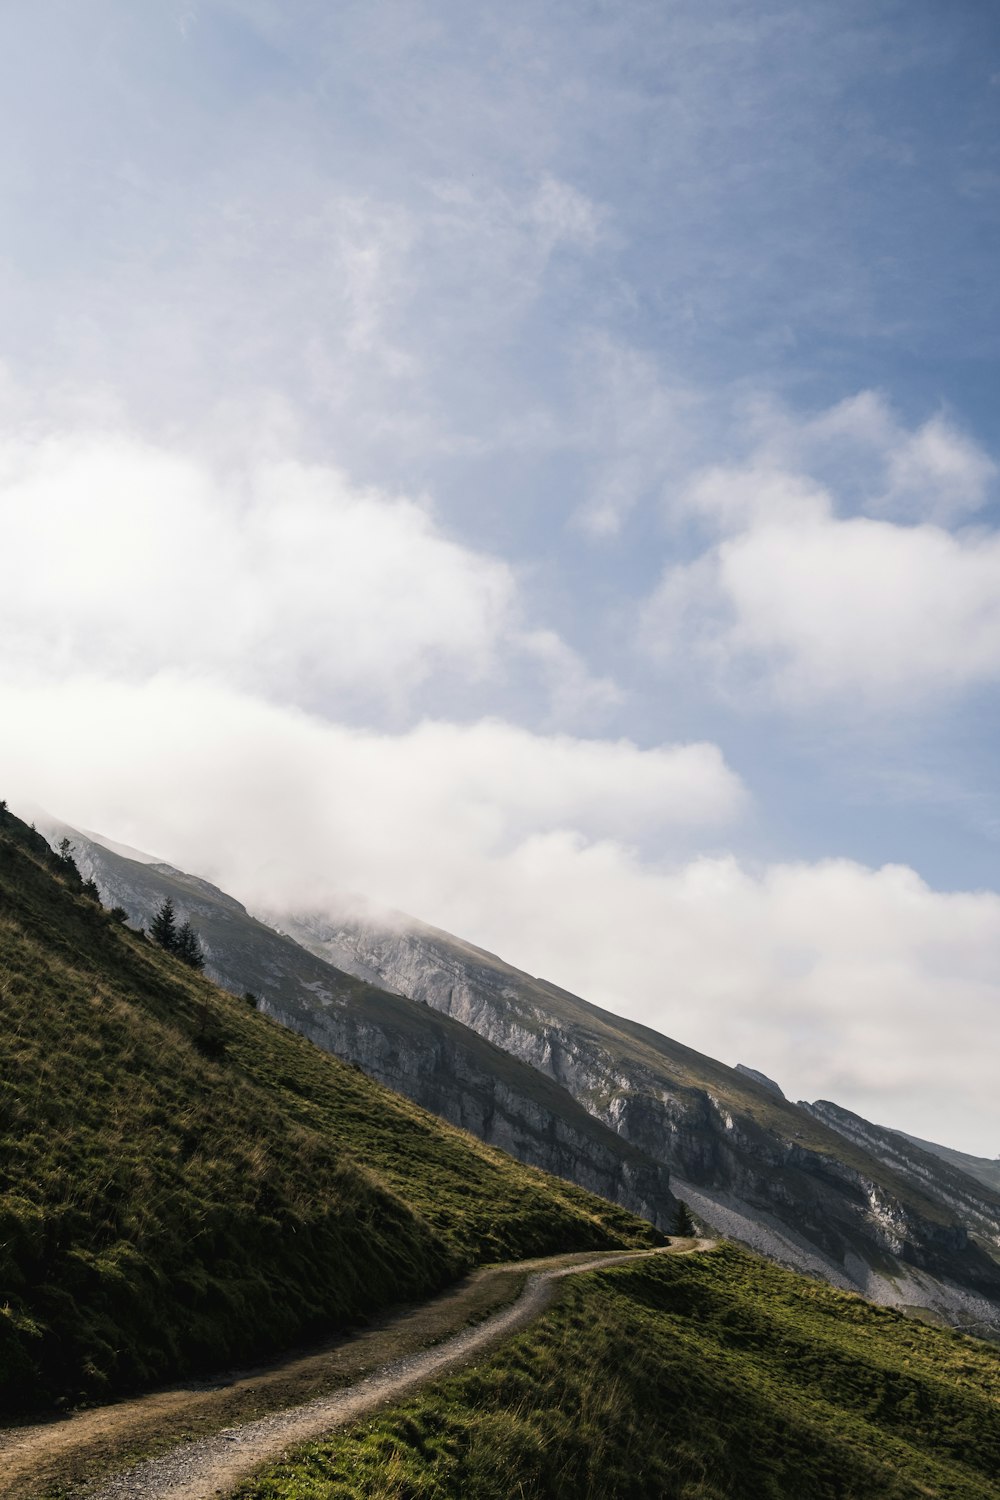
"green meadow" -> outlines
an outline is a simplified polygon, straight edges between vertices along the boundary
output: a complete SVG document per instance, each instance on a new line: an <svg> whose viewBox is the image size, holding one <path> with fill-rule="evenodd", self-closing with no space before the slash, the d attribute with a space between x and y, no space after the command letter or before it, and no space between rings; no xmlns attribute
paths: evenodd
<svg viewBox="0 0 1000 1500"><path fill-rule="evenodd" d="M919 1497L980 1500L1000 1494L1000 1349L958 1334L926 1326L773 1265L730 1245L705 1254L651 1259L589 1274L564 1283L557 1302L543 1318L481 1366L430 1388L418 1399L310 1447L239 1492L240 1500L607 1500L915 1500Z"/></svg>

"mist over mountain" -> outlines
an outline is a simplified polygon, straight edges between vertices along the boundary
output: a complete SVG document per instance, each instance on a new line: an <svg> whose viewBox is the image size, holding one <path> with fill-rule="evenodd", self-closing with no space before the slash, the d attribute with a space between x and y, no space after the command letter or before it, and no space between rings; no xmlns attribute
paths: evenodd
<svg viewBox="0 0 1000 1500"><path fill-rule="evenodd" d="M167 894L202 933L210 974L237 993L252 987L264 1011L444 1116L521 1157L590 1186L666 1227L676 1199L682 1196L707 1224L773 1257L874 1299L989 1332L1000 1330L1000 1193L955 1165L832 1105L793 1104L772 1082L746 1066L731 1068L643 1027L613 1015L448 934L396 914L389 922L369 910L363 918L336 913L270 913L265 925L212 885L163 864L126 858L92 837L69 830L82 869L96 881L106 901L121 904L135 921L147 923Z"/></svg>

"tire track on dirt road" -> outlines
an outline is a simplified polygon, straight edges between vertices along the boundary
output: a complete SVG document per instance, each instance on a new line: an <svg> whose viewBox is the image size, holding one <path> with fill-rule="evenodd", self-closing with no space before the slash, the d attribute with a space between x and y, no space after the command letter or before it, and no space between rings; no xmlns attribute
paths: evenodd
<svg viewBox="0 0 1000 1500"><path fill-rule="evenodd" d="M471 1326L465 1326L436 1343L389 1360L375 1361L361 1379L298 1404L172 1447L167 1452L62 1492L75 1500L216 1500L264 1465L279 1458L287 1449L317 1438L409 1396L425 1384L457 1370L532 1322L552 1301L558 1281L568 1276L664 1254L692 1254L713 1248L715 1240L682 1240L653 1250L613 1252L590 1256L558 1257L493 1268L480 1273L480 1280L516 1273L527 1277L516 1300ZM85 1413L48 1428L32 1429L23 1443L5 1444L0 1460L17 1488L0 1487L0 1494L33 1500L47 1491L32 1488L31 1457L56 1431L96 1415ZM141 1412L144 1397L135 1403L121 1403L122 1420L127 1423L130 1406ZM452 1326L460 1305L451 1308ZM392 1322L382 1332L391 1337Z"/></svg>

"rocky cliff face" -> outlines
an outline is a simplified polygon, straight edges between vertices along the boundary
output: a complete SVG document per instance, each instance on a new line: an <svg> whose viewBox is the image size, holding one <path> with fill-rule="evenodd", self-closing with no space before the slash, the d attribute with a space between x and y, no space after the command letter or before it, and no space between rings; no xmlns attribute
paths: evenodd
<svg viewBox="0 0 1000 1500"><path fill-rule="evenodd" d="M786 1101L770 1080L717 1063L633 1023L617 1018L462 941L420 924L313 914L282 918L285 926L306 946L354 974L373 978L456 1019L563 1086L592 1114L646 1155L663 1160L704 1216L780 1258L883 1301L928 1307L951 1319L1000 1329L1000 1268L984 1249L1000 1222L967 1185L942 1192L942 1180L881 1149L861 1132L847 1133L818 1106L810 1110Z"/></svg>
<svg viewBox="0 0 1000 1500"><path fill-rule="evenodd" d="M783 1091L776 1082L760 1071L738 1062L735 1066L735 1071L766 1087L780 1098L785 1099Z"/></svg>
<svg viewBox="0 0 1000 1500"><path fill-rule="evenodd" d="M946 1162L967 1176L972 1178L989 1189L995 1195L1000 1195L1000 1157L992 1158L983 1158L900 1132L893 1132L900 1135L912 1145Z"/></svg>
<svg viewBox="0 0 1000 1500"><path fill-rule="evenodd" d="M179 921L188 918L199 932L206 955L206 975L238 995L252 991L263 1011L433 1112L522 1161L564 1177L634 1211L666 1230L677 1208L662 1157L649 1157L591 1115L551 1077L541 1075L460 1023L416 1001L360 981L251 916L241 904L212 885L161 863L130 860L77 832L59 827L52 832L55 839L69 833L81 873L96 880L105 906L123 906L132 924L146 928L166 896L173 897Z"/></svg>
<svg viewBox="0 0 1000 1500"><path fill-rule="evenodd" d="M993 1252L1000 1252L1000 1194L939 1156L918 1146L906 1136L874 1124L829 1101L819 1101L802 1107L892 1168L900 1175L930 1193L949 1208L954 1215Z"/></svg>

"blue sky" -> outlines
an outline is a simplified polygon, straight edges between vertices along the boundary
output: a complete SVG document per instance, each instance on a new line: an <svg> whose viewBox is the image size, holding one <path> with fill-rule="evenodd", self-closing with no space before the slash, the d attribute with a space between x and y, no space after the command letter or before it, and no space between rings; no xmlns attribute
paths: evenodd
<svg viewBox="0 0 1000 1500"><path fill-rule="evenodd" d="M992 1156L1000 1147L989 1050L1000 1000L1000 802L995 755L1000 634L997 226L1000 219L1000 20L991 4L517 4L192 0L148 6L43 2L5 15L0 53L0 510L18 569L0 609L7 646L0 681L12 730L0 767L15 795L211 874L252 902L300 904L354 889L437 922L716 1055L774 1071L792 1094L827 1097Z"/></svg>

